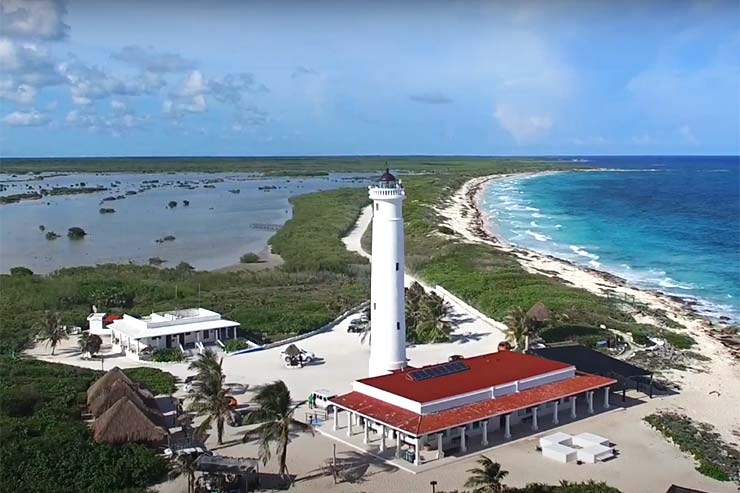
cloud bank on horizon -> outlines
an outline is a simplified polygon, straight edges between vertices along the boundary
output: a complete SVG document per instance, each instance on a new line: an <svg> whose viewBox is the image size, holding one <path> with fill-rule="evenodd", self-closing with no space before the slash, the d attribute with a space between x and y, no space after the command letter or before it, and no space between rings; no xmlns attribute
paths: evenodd
<svg viewBox="0 0 740 493"><path fill-rule="evenodd" d="M518 2L421 0L408 2L358 0L346 2L190 1L0 0L0 156L421 154L496 155L587 154L739 154L740 6L736 1L690 0L633 2L531 1Z"/></svg>

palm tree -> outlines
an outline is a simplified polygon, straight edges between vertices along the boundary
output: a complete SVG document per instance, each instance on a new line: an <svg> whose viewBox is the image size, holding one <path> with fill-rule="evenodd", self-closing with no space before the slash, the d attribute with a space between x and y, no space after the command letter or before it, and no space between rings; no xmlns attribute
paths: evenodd
<svg viewBox="0 0 740 493"><path fill-rule="evenodd" d="M60 341L68 339L68 335L66 329L62 325L61 319L57 313L46 311L43 317L39 324L40 328L39 337L39 341L45 341L52 349L51 355L54 355L56 347Z"/></svg>
<svg viewBox="0 0 740 493"><path fill-rule="evenodd" d="M265 466L272 456L271 445L275 445L275 452L279 458L279 475L284 478L288 477L287 458L287 449L290 442L292 432L310 432L313 436L314 432L312 426L306 423L296 420L293 416L296 409L301 403L294 403L291 399L290 392L283 381L279 380L259 388L253 400L260 408L248 414L246 418L247 424L258 424L260 425L246 432L242 441L259 441L259 456Z"/></svg>
<svg viewBox="0 0 740 493"><path fill-rule="evenodd" d="M215 420L217 428L217 437L219 446L223 444L224 424L231 411L229 404L228 393L224 386L225 377L222 366L222 358L218 358L215 352L208 350L200 355L189 367L198 371L191 396L192 401L189 407L189 411L193 411L199 416L206 417L196 429L198 433L203 433L210 428Z"/></svg>
<svg viewBox="0 0 740 493"><path fill-rule="evenodd" d="M453 329L452 325L448 319L450 311L450 306L440 297L435 293L431 292L419 301L419 318L416 329L417 335L425 342L447 342Z"/></svg>
<svg viewBox="0 0 740 493"><path fill-rule="evenodd" d="M195 488L196 458L193 454L180 454L170 464L169 476L171 480L181 476L187 476L187 493L193 493Z"/></svg>
<svg viewBox="0 0 740 493"><path fill-rule="evenodd" d="M99 336L95 334L91 334L88 332L83 332L79 339L79 344L80 348L83 353L87 353L91 358L98 352L99 352L102 345L102 340Z"/></svg>
<svg viewBox="0 0 740 493"><path fill-rule="evenodd" d="M500 464L495 462L486 456L481 455L477 461L479 467L474 468L467 470L471 475L466 482L464 486L474 488L473 493L499 493L504 491L503 479L508 475L508 471L502 470Z"/></svg>
<svg viewBox="0 0 740 493"><path fill-rule="evenodd" d="M506 340L516 346L517 350L524 352L528 350L529 337L532 332L532 326L531 322L523 308L518 306L513 308L509 315L506 318L508 329L506 333Z"/></svg>

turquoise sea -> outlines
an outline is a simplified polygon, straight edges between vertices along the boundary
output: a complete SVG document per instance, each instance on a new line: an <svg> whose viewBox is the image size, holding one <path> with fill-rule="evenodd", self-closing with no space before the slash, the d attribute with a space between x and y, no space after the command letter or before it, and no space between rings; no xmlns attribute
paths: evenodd
<svg viewBox="0 0 740 493"><path fill-rule="evenodd" d="M481 208L489 218L491 228L511 243L618 275L638 286L676 295L695 302L698 310L707 315L740 321L740 161L739 157L602 157L562 158L558 160L577 160L598 170L567 172L518 177L490 182L480 199Z"/></svg>

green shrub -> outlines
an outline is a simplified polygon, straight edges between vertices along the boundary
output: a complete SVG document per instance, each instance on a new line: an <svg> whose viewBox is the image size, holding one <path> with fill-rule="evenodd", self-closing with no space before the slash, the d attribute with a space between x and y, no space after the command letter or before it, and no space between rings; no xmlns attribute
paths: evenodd
<svg viewBox="0 0 740 493"><path fill-rule="evenodd" d="M87 234L82 228L78 227L72 227L68 229L68 235L67 233L68 238L75 240L79 239L83 239Z"/></svg>
<svg viewBox="0 0 740 493"><path fill-rule="evenodd" d="M173 394L176 390L176 386L177 378L171 374L156 368L144 367L138 367L123 370L125 374L134 381L140 384L151 391L156 395L163 394Z"/></svg>
<svg viewBox="0 0 740 493"><path fill-rule="evenodd" d="M33 276L33 271L30 269L22 266L18 266L16 267L12 267L10 270L10 275L13 276Z"/></svg>
<svg viewBox="0 0 740 493"><path fill-rule="evenodd" d="M715 431L712 425L695 421L689 417L675 412L663 411L646 416L644 420L665 436L670 439L683 451L691 454L698 462L697 470L705 475L721 481L740 480L740 450L732 447L722 439L720 434Z"/></svg>
<svg viewBox="0 0 740 493"><path fill-rule="evenodd" d="M455 231L447 226L441 225L437 228L440 233L442 233L446 235L455 235Z"/></svg>
<svg viewBox="0 0 740 493"><path fill-rule="evenodd" d="M166 260L162 259L159 257L152 257L148 259L149 266L150 265L158 266L166 262Z"/></svg>
<svg viewBox="0 0 740 493"><path fill-rule="evenodd" d="M240 262L243 263L256 263L260 261L260 257L256 254L251 252L243 254L240 258Z"/></svg>
<svg viewBox="0 0 740 493"><path fill-rule="evenodd" d="M54 240L60 237L60 235L52 231L47 231L45 237L48 240Z"/></svg>
<svg viewBox="0 0 740 493"><path fill-rule="evenodd" d="M177 201L169 201L168 203L168 207L171 208L175 208L177 205Z"/></svg>
<svg viewBox="0 0 740 493"><path fill-rule="evenodd" d="M99 211L100 214L109 214L114 213L117 211L113 208L100 208Z"/></svg>
<svg viewBox="0 0 740 493"><path fill-rule="evenodd" d="M632 337L634 342L639 345L644 346L652 346L653 342L650 340L648 336L642 333L634 333Z"/></svg>
<svg viewBox="0 0 740 493"><path fill-rule="evenodd" d="M248 348L249 344L245 340L241 339L231 339L224 342L224 348L226 352L232 352Z"/></svg>
<svg viewBox="0 0 740 493"><path fill-rule="evenodd" d="M730 478L727 473L723 471L721 467L705 460L700 460L700 465L696 468L701 474L719 481L730 481Z"/></svg>
<svg viewBox="0 0 740 493"><path fill-rule="evenodd" d="M184 354L181 352L179 348L162 348L154 350L152 354L152 361L159 362L179 362L184 360L185 358Z"/></svg>
<svg viewBox="0 0 740 493"><path fill-rule="evenodd" d="M668 343L679 349L690 349L696 342L691 336L674 332L664 331L661 335Z"/></svg>

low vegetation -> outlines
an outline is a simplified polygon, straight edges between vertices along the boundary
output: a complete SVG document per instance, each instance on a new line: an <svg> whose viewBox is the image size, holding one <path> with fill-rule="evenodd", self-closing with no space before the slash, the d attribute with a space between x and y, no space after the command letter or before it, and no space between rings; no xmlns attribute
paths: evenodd
<svg viewBox="0 0 740 493"><path fill-rule="evenodd" d="M88 426L80 419L85 389L103 373L90 370L26 359L0 357L0 439L4 445L0 448L0 482L3 491L26 491L40 493L74 492L85 493L145 493L145 488L166 479L168 466L152 448L136 444L113 446L93 442ZM127 372L135 381L138 375ZM139 381L146 387L147 381Z"/></svg>
<svg viewBox="0 0 740 493"><path fill-rule="evenodd" d="M60 237L60 235L52 231L48 231L47 233L46 231L45 238L48 240L54 240Z"/></svg>
<svg viewBox="0 0 740 493"><path fill-rule="evenodd" d="M184 360L185 356L179 348L160 348L155 350L154 350L151 357L152 361L159 362L179 362Z"/></svg>
<svg viewBox="0 0 740 493"><path fill-rule="evenodd" d="M176 389L177 378L167 372L155 368L147 367L137 367L123 370L128 377L137 382L151 391L156 395L164 394L168 395L174 393Z"/></svg>
<svg viewBox="0 0 740 493"><path fill-rule="evenodd" d="M240 258L240 263L256 263L260 262L260 256L254 253L251 252L243 254Z"/></svg>
<svg viewBox="0 0 740 493"><path fill-rule="evenodd" d="M362 208L369 203L366 190L358 189L341 189L298 196L291 199L293 206L293 217L269 240L273 252L280 255L285 262L280 268L285 271L326 271L342 273L351 273L357 270L357 266L367 267L367 260L353 252L349 252L340 240L351 230L360 214Z"/></svg>
<svg viewBox="0 0 740 493"><path fill-rule="evenodd" d="M87 235L87 234L83 228L79 227L70 227L67 234L68 238L75 240L82 239Z"/></svg>
<svg viewBox="0 0 740 493"><path fill-rule="evenodd" d="M697 470L704 475L720 481L735 481L740 482L740 451L726 443L710 424L698 422L687 416L678 413L665 411L649 415L644 418L646 422L676 444L682 450L692 455L698 463Z"/></svg>
<svg viewBox="0 0 740 493"><path fill-rule="evenodd" d="M100 214L109 214L114 213L117 211L113 208L100 208L99 211Z"/></svg>
<svg viewBox="0 0 740 493"><path fill-rule="evenodd" d="M242 339L231 339L224 342L224 350L227 352L232 352L247 349L249 345L246 340Z"/></svg>

